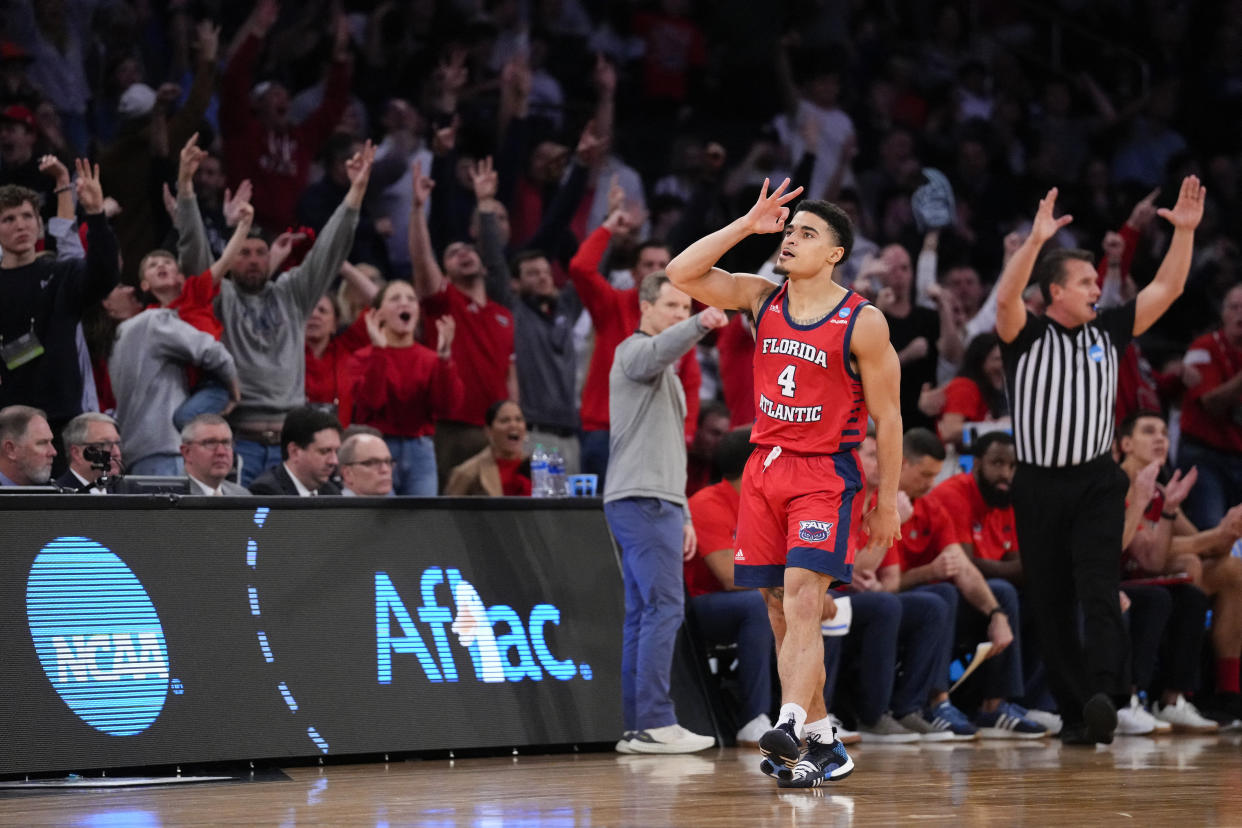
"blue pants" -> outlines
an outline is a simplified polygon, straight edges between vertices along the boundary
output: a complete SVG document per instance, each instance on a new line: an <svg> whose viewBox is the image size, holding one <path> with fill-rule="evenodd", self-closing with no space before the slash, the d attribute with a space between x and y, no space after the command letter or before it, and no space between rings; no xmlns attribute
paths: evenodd
<svg viewBox="0 0 1242 828"><path fill-rule="evenodd" d="M581 474L597 474L597 491L602 495L605 491L605 481L610 451L610 432L606 430L600 431L583 431L580 440L580 456Z"/></svg>
<svg viewBox="0 0 1242 828"><path fill-rule="evenodd" d="M1242 500L1242 456L1208 447L1191 439L1183 438L1178 454L1178 467L1185 472L1193 466L1198 468L1198 479L1183 505L1184 512L1194 525L1201 530L1212 529L1218 525L1229 508Z"/></svg>
<svg viewBox="0 0 1242 828"><path fill-rule="evenodd" d="M644 730L675 724L676 717L670 693L670 677L676 639L684 618L684 584L682 550L684 513L680 505L654 498L628 498L604 504L606 520L621 547L626 609L623 631L622 688L625 730Z"/></svg>
<svg viewBox="0 0 1242 828"><path fill-rule="evenodd" d="M1019 699L1023 697L1025 689L1022 674L1021 623L1018 594L1012 584L1002 579L987 579L987 583L1007 617L1014 637L1012 643L1002 654L988 659L980 669L983 685L983 698ZM947 601L953 600L955 623L950 624L947 650L950 661L958 641L973 649L974 645L987 639L988 618L973 607L961 600L956 586L948 582L916 586L912 591L932 592ZM941 681L947 682L947 668ZM943 688L933 687L934 692Z"/></svg>
<svg viewBox="0 0 1242 828"><path fill-rule="evenodd" d="M825 705L831 710L842 654L848 653L850 664L857 664L860 688L856 696L858 717L864 725L873 725L887 709L894 686L901 607L897 596L886 592L861 592L849 594L852 611L851 627L846 636L824 636L826 678L824 691Z"/></svg>
<svg viewBox="0 0 1242 828"><path fill-rule="evenodd" d="M247 487L263 472L282 463L281 450L279 446L270 446L249 440L237 439L235 443L235 452L242 462L239 480L240 485Z"/></svg>
<svg viewBox="0 0 1242 828"><path fill-rule="evenodd" d="M175 411L173 417L174 426L179 430L183 429L196 416L207 413L218 414L227 408L229 401L229 390L215 382L209 381L200 384L196 389Z"/></svg>
<svg viewBox="0 0 1242 828"><path fill-rule="evenodd" d="M384 439L394 460L393 483L393 493L397 495L412 496L433 497L437 495L437 466L433 440L430 436L420 437L397 437L385 436Z"/></svg>
<svg viewBox="0 0 1242 828"><path fill-rule="evenodd" d="M723 644L736 642L738 650L738 678L743 698L741 723L745 724L761 714L769 714L771 705L771 667L774 654L774 639L765 602L757 590L722 591L691 597L690 602L700 633L711 642Z"/></svg>
<svg viewBox="0 0 1242 828"><path fill-rule="evenodd" d="M956 604L956 589L951 603L937 591L920 591L916 589L897 594L901 616L898 636L899 664L891 705L894 716L898 718L926 707L932 693L947 691Z"/></svg>
<svg viewBox="0 0 1242 828"><path fill-rule="evenodd" d="M150 475L175 477L184 476L184 460L180 454L153 454L140 458L127 468L127 473L135 475Z"/></svg>

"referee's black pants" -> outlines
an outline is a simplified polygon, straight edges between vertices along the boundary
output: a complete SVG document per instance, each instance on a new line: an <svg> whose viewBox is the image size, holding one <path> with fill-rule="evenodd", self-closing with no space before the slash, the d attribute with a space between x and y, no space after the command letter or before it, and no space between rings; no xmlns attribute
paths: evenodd
<svg viewBox="0 0 1242 828"><path fill-rule="evenodd" d="M1012 490L1024 582L1047 672L1049 686L1066 724L1081 724L1083 704L1094 694L1103 692L1116 700L1130 696L1129 641L1119 605L1120 558L1128 477L1108 455L1084 464L1056 469L1019 463ZM1084 619L1080 636L1079 608Z"/></svg>

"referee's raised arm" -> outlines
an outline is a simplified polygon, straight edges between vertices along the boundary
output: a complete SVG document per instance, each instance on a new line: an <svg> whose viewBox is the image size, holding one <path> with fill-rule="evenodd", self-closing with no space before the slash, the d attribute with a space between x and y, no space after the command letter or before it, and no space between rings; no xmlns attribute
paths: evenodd
<svg viewBox="0 0 1242 828"><path fill-rule="evenodd" d="M1193 254L1194 233L1202 218L1206 191L1197 176L1191 175L1183 179L1177 201L1172 209L1160 208L1156 214L1172 223L1174 231L1170 245L1154 278L1137 296L1133 334L1138 337L1154 324L1182 293L1189 271Z"/></svg>
<svg viewBox="0 0 1242 828"><path fill-rule="evenodd" d="M997 310L996 331L1002 342L1012 342L1020 333L1026 322L1027 311L1022 298L1042 246L1062 228L1072 222L1072 216L1066 215L1058 218L1053 215L1058 189L1054 186L1040 202L1028 236L1007 263L998 281L996 289Z"/></svg>

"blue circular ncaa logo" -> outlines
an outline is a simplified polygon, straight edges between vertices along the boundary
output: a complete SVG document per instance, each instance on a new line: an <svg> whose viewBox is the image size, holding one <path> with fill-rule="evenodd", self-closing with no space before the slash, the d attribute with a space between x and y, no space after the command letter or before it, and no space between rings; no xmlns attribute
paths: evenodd
<svg viewBox="0 0 1242 828"><path fill-rule="evenodd" d="M1096 362L1101 362L1104 357L1104 350L1102 346L1098 344L1094 344L1089 350L1088 353L1091 359Z"/></svg>
<svg viewBox="0 0 1242 828"><path fill-rule="evenodd" d="M87 724L104 733L120 736L136 735L147 729L161 713L169 690L169 660L164 633L153 604L138 578L116 554L91 539L79 537L60 537L45 546L34 560L27 582L26 603L30 632L38 659L51 684L66 705Z"/></svg>
<svg viewBox="0 0 1242 828"><path fill-rule="evenodd" d="M841 308L838 313L839 318L845 319L849 317L851 312L851 308L845 307L847 308Z"/></svg>

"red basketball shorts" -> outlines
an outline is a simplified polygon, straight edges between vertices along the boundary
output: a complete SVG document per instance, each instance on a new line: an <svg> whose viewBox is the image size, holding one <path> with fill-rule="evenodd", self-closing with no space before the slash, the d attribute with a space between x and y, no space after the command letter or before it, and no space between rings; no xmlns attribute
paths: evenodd
<svg viewBox="0 0 1242 828"><path fill-rule="evenodd" d="M863 476L857 453L853 450L830 455L795 455L762 447L753 452L744 470L735 545L734 580L739 587L783 587L785 567L797 567L823 573L845 582L851 581L854 555L850 543L853 525L861 519Z"/></svg>

